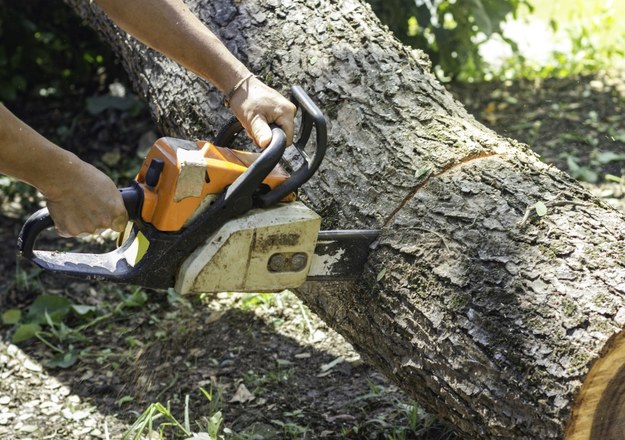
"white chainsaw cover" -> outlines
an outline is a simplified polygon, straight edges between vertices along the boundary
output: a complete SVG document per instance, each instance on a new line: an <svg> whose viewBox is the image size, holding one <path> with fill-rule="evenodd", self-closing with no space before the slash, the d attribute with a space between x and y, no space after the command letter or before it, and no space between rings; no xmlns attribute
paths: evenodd
<svg viewBox="0 0 625 440"><path fill-rule="evenodd" d="M181 265L176 281L175 290L181 294L212 292L270 292L299 287L305 282L313 257L321 220L319 216L300 202L281 204L271 208L252 210L243 217L231 220L194 251ZM286 264L283 269L276 269L276 264L270 264L270 260L278 254L277 260L283 260L295 256L300 264L290 266Z"/></svg>

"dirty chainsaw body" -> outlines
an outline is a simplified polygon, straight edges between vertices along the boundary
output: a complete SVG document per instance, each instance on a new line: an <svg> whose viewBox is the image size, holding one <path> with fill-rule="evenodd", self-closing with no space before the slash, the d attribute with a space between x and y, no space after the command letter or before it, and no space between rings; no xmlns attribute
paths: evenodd
<svg viewBox="0 0 625 440"><path fill-rule="evenodd" d="M302 159L302 165L290 175L278 164L286 148L286 137L281 129L272 127L272 143L260 154L234 150L229 148L242 129L238 122L228 123L213 142L194 142L171 138L161 138L151 148L137 176L130 186L120 190L131 221L117 249L107 253L97 254L34 250L35 242L40 232L55 225L45 208L32 215L24 225L18 239L18 254L46 270L84 279L102 280L160 289L173 287L179 294L225 291L277 291L301 286L306 280L341 280L359 276L366 261L369 247L379 233L375 230L349 231L319 231L321 218L296 198L296 190L311 177L321 164L326 148L326 127L324 115L300 87L292 87L293 101L302 112L300 135L294 145ZM314 127L316 135L315 149L310 157L304 150Z"/></svg>

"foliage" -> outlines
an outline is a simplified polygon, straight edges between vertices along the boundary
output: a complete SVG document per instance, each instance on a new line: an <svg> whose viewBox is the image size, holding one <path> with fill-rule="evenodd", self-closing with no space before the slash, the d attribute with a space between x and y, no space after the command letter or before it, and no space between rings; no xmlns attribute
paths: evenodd
<svg viewBox="0 0 625 440"><path fill-rule="evenodd" d="M121 440L138 440L144 438L146 433L150 438L156 438L160 439L171 438L167 434L180 435L189 440L195 439L200 440L218 440L224 438L221 434L223 419L222 413L219 407L221 398L221 390L217 389L214 391L212 385L209 390L200 387L201 392L210 404L209 416L203 418L202 422L198 424L201 430L200 432L193 432L190 421L189 402L189 396L185 396L184 421L180 421L171 413L170 405L165 406L158 402L149 405L123 436ZM154 429L158 427L158 432Z"/></svg>
<svg viewBox="0 0 625 440"><path fill-rule="evenodd" d="M478 46L495 34L501 34L501 24L510 15L515 16L522 5L532 8L526 0L368 0L373 9L380 18L395 34L403 42L417 48L423 49L430 57L438 73L454 79L473 79L481 77L484 69Z"/></svg>
<svg viewBox="0 0 625 440"><path fill-rule="evenodd" d="M66 297L54 294L43 294L37 297L26 311L16 308L4 311L0 316L0 324L13 327L11 342L16 344L23 343L33 339L38 339L56 354L46 363L49 368L69 368L77 362L81 353L76 347L77 343L88 342L88 338L82 333L89 328L120 314L126 309L131 309L141 307L147 302L147 295L141 289L136 289L130 294L121 296L121 301L109 312L103 314L101 309L87 305L75 304Z"/></svg>
<svg viewBox="0 0 625 440"><path fill-rule="evenodd" d="M572 9L568 14L558 16L558 21L553 18L549 18L549 26L554 40L561 40L563 47L553 51L547 61L539 62L524 57L522 53L516 51L506 61L500 70L492 73L495 77L536 79L553 77L560 78L591 74L612 67L618 59L622 59L625 55L625 35L622 30L622 22L617 19L613 5L609 2L591 2L578 0Z"/></svg>
<svg viewBox="0 0 625 440"><path fill-rule="evenodd" d="M12 101L25 98L55 96L72 96L81 94L92 95L104 86L108 77L114 77L121 73L121 67L114 62L114 58L108 48L97 39L94 32L82 25L79 18L63 2L49 2L45 0L14 1L0 0L0 101Z"/></svg>
<svg viewBox="0 0 625 440"><path fill-rule="evenodd" d="M402 42L424 50L430 57L440 79L475 80L496 77L535 77L562 76L584 73L602 68L616 56L623 56L622 41L604 42L610 36L618 35L618 23L610 6L596 4L585 16L580 7L573 8L570 17L558 17L558 21L551 19L550 24L554 32L561 30L560 20L573 23L564 31L570 41L570 53L556 51L548 63L539 65L526 58L517 49L515 42L502 37L502 24L510 17L516 17L534 9L529 0L368 0L375 12ZM33 96L71 96L82 92L88 96L103 90L107 83L123 75L110 50L98 40L95 33L81 24L80 19L66 6L59 1L51 5L44 0L33 0L26 2L15 2L0 0L0 100L10 101ZM494 36L511 46L513 54L501 69L493 72L480 55L480 46Z"/></svg>

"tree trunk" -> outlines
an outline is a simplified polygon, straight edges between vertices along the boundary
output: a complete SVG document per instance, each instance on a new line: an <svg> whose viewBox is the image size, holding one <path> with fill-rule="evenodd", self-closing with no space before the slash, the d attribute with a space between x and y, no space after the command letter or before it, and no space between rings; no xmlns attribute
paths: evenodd
<svg viewBox="0 0 625 440"><path fill-rule="evenodd" d="M625 224L623 216L590 196L567 175L540 162L525 146L500 137L475 121L430 74L427 58L395 41L362 0L217 0L209 2L189 0L188 4L254 72L285 93L293 83L302 85L325 111L329 120L330 149L320 171L303 190L306 201L324 217L324 228L383 227L383 233L371 253L366 275L355 285L309 285L299 291L300 298L355 346L365 359L417 399L428 410L457 427L467 438L596 439L622 438L624 414L625 340L621 332L625 321ZM201 80L119 32L89 1L66 0L112 44L128 71L136 91L145 98L164 133L180 137L208 138L228 116L219 93ZM533 209L538 201L548 207L545 215L541 209Z"/></svg>

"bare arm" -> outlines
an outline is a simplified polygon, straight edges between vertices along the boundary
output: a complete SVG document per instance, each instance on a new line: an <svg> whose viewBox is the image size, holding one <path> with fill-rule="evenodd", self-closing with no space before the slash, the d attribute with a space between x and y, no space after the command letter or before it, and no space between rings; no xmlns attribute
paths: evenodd
<svg viewBox="0 0 625 440"><path fill-rule="evenodd" d="M97 4L121 27L147 45L157 50L210 82L224 94L229 95L236 85L251 74L249 70L233 56L214 34L193 14L181 0L96 0ZM283 128L290 143L293 137L293 123L295 107L277 92L255 78L249 78L243 82L231 99L230 104L233 111L254 141L263 148L270 142L271 134L268 123L276 123Z"/></svg>
<svg viewBox="0 0 625 440"><path fill-rule="evenodd" d="M277 92L251 76L249 70L233 56L221 42L188 9L181 0L96 0L102 9L124 29L142 41L209 81L228 96L236 85L241 84L230 98L231 108L253 140L261 147L267 146L272 138L268 123L276 123L284 129L290 144L293 134L294 105ZM121 231L128 219L120 194L112 181L103 173L39 135L0 104L0 173L11 175L38 188L46 198L50 213L60 234L69 236L109 227Z"/></svg>
<svg viewBox="0 0 625 440"><path fill-rule="evenodd" d="M119 192L112 181L103 173L80 159L72 153L61 148L44 138L10 112L7 108L0 104L0 173L9 175L35 186L44 196L59 234L70 236L110 227L118 231L122 231L127 221L127 215Z"/></svg>

